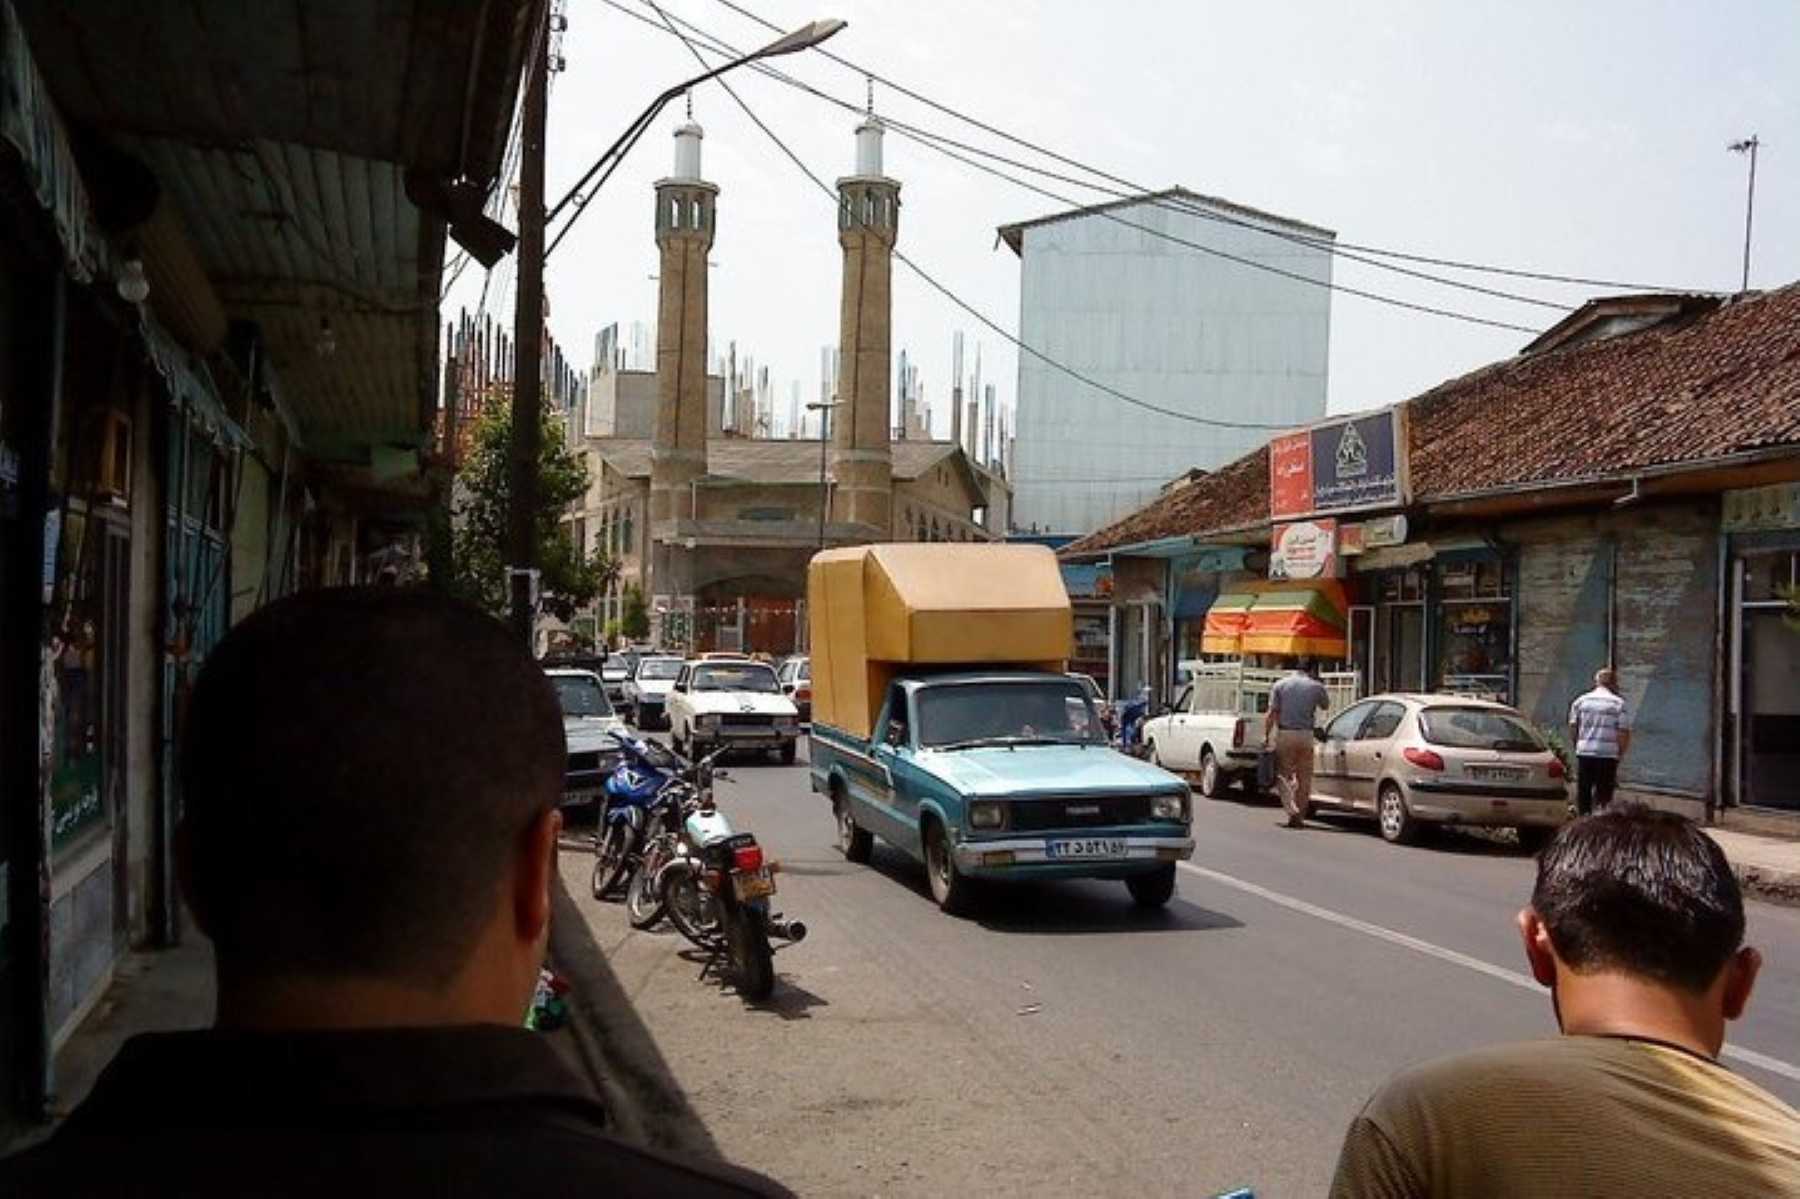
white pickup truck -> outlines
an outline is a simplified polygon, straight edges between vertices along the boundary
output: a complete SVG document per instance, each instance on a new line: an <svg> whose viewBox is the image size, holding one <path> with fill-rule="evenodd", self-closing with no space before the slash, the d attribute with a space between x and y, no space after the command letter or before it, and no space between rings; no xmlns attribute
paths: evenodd
<svg viewBox="0 0 1800 1199"><path fill-rule="evenodd" d="M1241 782L1247 790L1254 790L1258 759L1266 744L1265 723L1271 688L1288 671L1246 666L1239 661L1181 663L1190 678L1169 710L1146 721L1140 734L1153 763L1178 774L1195 776L1201 795L1217 798L1232 782ZM1356 672L1327 672L1320 675L1330 698L1330 706L1321 723L1355 701L1359 689Z"/></svg>

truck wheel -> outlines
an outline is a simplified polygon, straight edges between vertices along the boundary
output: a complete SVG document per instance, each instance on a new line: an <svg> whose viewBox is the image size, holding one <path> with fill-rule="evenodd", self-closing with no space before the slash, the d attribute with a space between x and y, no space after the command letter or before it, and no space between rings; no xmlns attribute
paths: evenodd
<svg viewBox="0 0 1800 1199"><path fill-rule="evenodd" d="M780 760L783 765L794 765L797 759L797 741L788 741L780 747Z"/></svg>
<svg viewBox="0 0 1800 1199"><path fill-rule="evenodd" d="M1175 863L1169 863L1152 872L1134 875L1126 879L1126 884L1134 902L1139 907L1149 909L1161 908L1167 904L1175 892L1176 872Z"/></svg>
<svg viewBox="0 0 1800 1199"><path fill-rule="evenodd" d="M1200 791L1206 798L1215 799L1219 797L1224 785L1223 775L1216 756L1211 748L1203 748L1200 764Z"/></svg>
<svg viewBox="0 0 1800 1199"><path fill-rule="evenodd" d="M834 788L833 795L834 814L837 824L837 844L847 861L857 864L866 864L872 856L873 837L870 832L857 826L847 797L841 789Z"/></svg>
<svg viewBox="0 0 1800 1199"><path fill-rule="evenodd" d="M925 840L925 854L928 879L933 898L944 912L951 915L964 915L970 910L973 883L957 869L951 848L942 825L934 821L927 825Z"/></svg>

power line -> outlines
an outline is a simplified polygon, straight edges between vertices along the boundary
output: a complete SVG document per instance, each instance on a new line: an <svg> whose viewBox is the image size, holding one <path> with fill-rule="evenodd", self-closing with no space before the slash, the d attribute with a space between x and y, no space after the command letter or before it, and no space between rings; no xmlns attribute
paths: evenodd
<svg viewBox="0 0 1800 1199"><path fill-rule="evenodd" d="M1145 195L1156 190L1071 158L948 106L819 46L816 52L846 69L953 118L1063 164L1088 173L1127 189L1130 194ZM1578 286L1636 291L1677 292L1696 289L1581 277L1529 269L1513 268L1400 251L1369 245L1341 241L1333 243L1335 248L1441 267ZM731 0L717 0L721 5L771 31L783 32L775 23ZM1278 236L1277 231L1261 230ZM1092 184L1084 185L1103 190Z"/></svg>
<svg viewBox="0 0 1800 1199"><path fill-rule="evenodd" d="M1014 158L884 115L883 122L942 154L1072 206L1090 208L1087 201L1061 197L979 163L970 162L942 149L949 146L1051 179L1114 197L1256 232L1379 269L1460 290L1549 309L1564 314L1572 310L1569 305L1416 270L1359 254L1332 236L1311 235L1279 228L1205 207L1185 197L1103 185ZM853 112L862 111L853 104L764 63L752 64L762 73L824 101ZM718 53L735 52L734 48L690 21L672 18ZM620 8L625 14L654 27L648 17ZM1541 331L1511 326L1533 334Z"/></svg>
<svg viewBox="0 0 1800 1199"><path fill-rule="evenodd" d="M1140 399L1084 374L1036 349L999 325L925 270L895 246L890 245L890 252L923 281L979 322L1026 354L1082 383L1108 394L1130 405L1179 420L1213 427L1255 431L1287 430L1291 425L1227 421L1203 417L1154 404ZM831 202L835 210L838 202L837 195L762 119L725 79L715 80L738 105L746 115ZM708 65L700 49L671 23L669 27L683 42L703 67ZM663 10L652 0L645 0L661 14Z"/></svg>
<svg viewBox="0 0 1800 1199"><path fill-rule="evenodd" d="M1217 258L1308 285L1423 314L1535 336L1541 333L1541 329L1404 299L1321 278L1238 255L1125 219L1110 211L1096 210L1094 214L1138 231ZM883 121L903 130L914 140L972 168L988 173L1065 205L1085 207L1082 201L1072 199L934 144L941 136L917 130L884 117ZM1356 259L1375 266L1498 297L1545 306L1564 314L1570 310L1566 306L1425 274L1364 259ZM762 72L829 102L854 112L862 111L853 105L765 66ZM722 57L738 54L734 47L682 20L679 24L697 31L711 43L707 48ZM670 31L693 47L692 41L675 24L652 0L643 1L664 17ZM611 6L639 20L646 20L612 0L605 0ZM1207 210L1180 208L1208 218L1220 215ZM1262 232L1276 233L1251 223L1232 221ZM1127 198L1155 203L1158 197L1131 196ZM973 147L966 147L976 154L987 153Z"/></svg>

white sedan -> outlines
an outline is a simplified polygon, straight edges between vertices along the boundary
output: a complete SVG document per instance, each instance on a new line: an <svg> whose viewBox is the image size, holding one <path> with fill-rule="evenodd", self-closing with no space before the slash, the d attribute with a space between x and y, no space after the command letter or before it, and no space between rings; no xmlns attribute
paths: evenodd
<svg viewBox="0 0 1800 1199"><path fill-rule="evenodd" d="M685 664L666 701L671 738L679 752L697 757L719 746L776 751L784 765L795 762L800 728L797 708L783 693L774 668L749 660L700 660Z"/></svg>

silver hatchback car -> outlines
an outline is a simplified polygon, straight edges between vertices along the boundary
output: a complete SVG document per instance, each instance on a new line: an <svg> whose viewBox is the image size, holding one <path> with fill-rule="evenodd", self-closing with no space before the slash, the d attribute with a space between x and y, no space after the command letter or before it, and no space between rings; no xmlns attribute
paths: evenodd
<svg viewBox="0 0 1800 1199"><path fill-rule="evenodd" d="M1371 696L1345 709L1322 730L1315 751L1314 806L1373 815L1385 840L1403 844L1415 841L1422 823L1516 828L1522 846L1535 852L1572 816L1565 767L1523 715L1509 706L1461 696L1395 693Z"/></svg>

